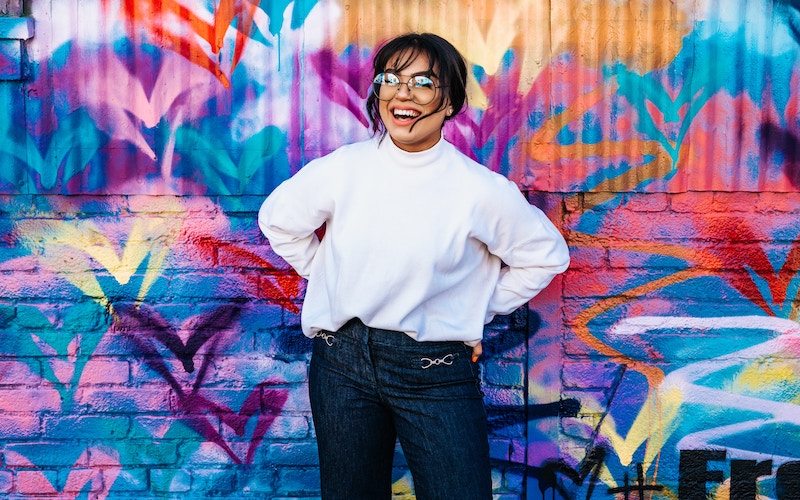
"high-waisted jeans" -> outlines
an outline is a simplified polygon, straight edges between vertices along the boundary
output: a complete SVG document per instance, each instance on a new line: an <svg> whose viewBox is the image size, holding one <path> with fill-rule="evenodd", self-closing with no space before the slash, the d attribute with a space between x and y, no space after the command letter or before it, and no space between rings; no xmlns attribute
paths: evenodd
<svg viewBox="0 0 800 500"><path fill-rule="evenodd" d="M392 469L395 441L399 441L411 472L417 500L484 500L492 498L486 411L480 386L478 364L471 362L471 348L460 342L418 342L401 332L370 328L353 319L337 332L320 331L314 340L309 379L310 400L319 449L322 498L326 500L358 500L389 499L391 495Z"/></svg>

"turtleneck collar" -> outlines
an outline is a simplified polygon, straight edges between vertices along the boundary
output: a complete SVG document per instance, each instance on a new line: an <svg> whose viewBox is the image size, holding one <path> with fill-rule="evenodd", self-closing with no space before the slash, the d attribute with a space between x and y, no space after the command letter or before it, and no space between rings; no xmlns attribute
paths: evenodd
<svg viewBox="0 0 800 500"><path fill-rule="evenodd" d="M388 155L392 163L399 166L411 168L419 168L437 164L445 153L449 144L441 135L437 143L430 148L419 152L410 152L400 149L391 139L388 135L380 142L379 149Z"/></svg>

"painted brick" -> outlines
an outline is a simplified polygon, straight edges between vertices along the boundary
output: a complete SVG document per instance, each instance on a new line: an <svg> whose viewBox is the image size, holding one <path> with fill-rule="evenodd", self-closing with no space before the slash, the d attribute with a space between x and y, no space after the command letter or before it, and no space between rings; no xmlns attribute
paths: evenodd
<svg viewBox="0 0 800 500"><path fill-rule="evenodd" d="M733 193L719 192L714 192L713 197L716 211L720 212L729 213L743 212L745 214L749 214L755 211L760 211L762 204L758 202L762 193L749 193L737 192Z"/></svg>
<svg viewBox="0 0 800 500"><path fill-rule="evenodd" d="M243 214L246 219L251 221L251 223L255 221L255 215L260 208L266 196L258 195L217 196L215 200L216 204L226 215L235 214Z"/></svg>
<svg viewBox="0 0 800 500"><path fill-rule="evenodd" d="M0 470L0 494L10 494L14 487L14 476L12 472L5 470Z"/></svg>
<svg viewBox="0 0 800 500"><path fill-rule="evenodd" d="M38 274L40 262L37 255L32 255L28 256L23 256L7 260L0 262L0 270L3 271L2 277L2 281L17 282L35 279L39 278ZM0 240L0 246L3 250L3 253L10 252L12 248L18 246L18 244L11 244L5 243Z"/></svg>
<svg viewBox="0 0 800 500"><path fill-rule="evenodd" d="M670 209L675 212L684 213L708 213L713 212L715 208L713 192L701 192L693 191L684 193L675 193L670 195Z"/></svg>
<svg viewBox="0 0 800 500"><path fill-rule="evenodd" d="M181 216L184 212L184 208L181 202L181 197L176 196L162 195L154 196L146 195L127 196L128 210L131 214L139 215L154 214L161 216ZM214 207L209 199L205 205L209 211L214 212ZM193 200L194 203L203 203L200 198Z"/></svg>
<svg viewBox="0 0 800 500"><path fill-rule="evenodd" d="M670 197L665 193L648 193L644 194L630 194L626 195L623 202L623 206L626 210L630 210L636 212L661 212L668 210Z"/></svg>
<svg viewBox="0 0 800 500"><path fill-rule="evenodd" d="M139 388L135 387L114 389L116 388L93 388L79 389L76 393L75 401L89 410L98 413L117 413L122 414L134 412L163 412L169 409L169 390L165 388Z"/></svg>
<svg viewBox="0 0 800 500"><path fill-rule="evenodd" d="M282 322L283 326L297 329L298 333L302 335L300 328L301 324L301 317L299 313L295 313L287 309L283 313L283 318ZM302 301L292 301L297 311L300 311L302 307Z"/></svg>
<svg viewBox="0 0 800 500"><path fill-rule="evenodd" d="M140 390L148 390L158 392L162 377L151 364L156 364L160 369L165 368L171 373L180 374L185 371L180 361L159 343L152 341L151 345L158 349L158 354L162 357L155 359L134 359L130 361L130 383L126 386L115 390L129 391ZM102 355L118 354L125 346L118 346L119 350L115 349L112 351L103 349ZM165 396L169 391L166 386L161 387ZM156 356L149 356L149 358L153 358ZM96 389L99 393L102 390Z"/></svg>
<svg viewBox="0 0 800 500"><path fill-rule="evenodd" d="M503 476L502 472L494 468L491 475L492 479L492 487L493 491L497 491L503 489Z"/></svg>
<svg viewBox="0 0 800 500"><path fill-rule="evenodd" d="M23 297L29 300L35 299L40 300L51 301L76 300L76 291L74 286L65 280L57 279L43 272L34 279L28 273L23 273L11 280L0 280L0 300L5 299L9 299L16 300ZM89 276L89 273L74 273L74 276Z"/></svg>
<svg viewBox="0 0 800 500"><path fill-rule="evenodd" d="M54 485L58 480L58 472L51 470L40 470L34 471L24 470L16 471L16 492L23 495L45 495L52 494L54 490Z"/></svg>
<svg viewBox="0 0 800 500"><path fill-rule="evenodd" d="M584 206L584 210L589 210L597 212L602 212L614 209L615 204L611 204L607 203L610 198L615 196L615 193L601 192L583 192Z"/></svg>
<svg viewBox="0 0 800 500"><path fill-rule="evenodd" d="M41 377L42 372L39 360L35 358L24 358L20 357L13 361L0 361L0 386L5 386L26 385L31 383L31 381ZM8 339L4 339L4 344L7 340Z"/></svg>
<svg viewBox="0 0 800 500"><path fill-rule="evenodd" d="M45 434L51 439L89 440L94 439L123 439L130 433L130 419L126 417L113 417L106 415L102 416L72 416L44 417Z"/></svg>
<svg viewBox="0 0 800 500"><path fill-rule="evenodd" d="M297 387L291 391L284 405L283 410L284 413L307 413L310 408L310 403L307 385L304 385Z"/></svg>
<svg viewBox="0 0 800 500"><path fill-rule="evenodd" d="M703 236L697 234L697 230L692 218L681 214L670 212L652 212L647 215L648 219L648 224L636 223L638 217L631 217L630 213L621 211L606 217L603 221L599 235L626 240L639 240L645 242L682 242Z"/></svg>
<svg viewBox="0 0 800 500"><path fill-rule="evenodd" d="M297 359L307 360L308 356L311 352L313 345L313 340L306 337L297 329L293 327L271 328L264 331L259 331L255 333L255 351L263 353L268 356L274 357L279 359L289 357ZM304 375L303 380L307 379ZM283 321L283 315L280 320Z"/></svg>
<svg viewBox="0 0 800 500"><path fill-rule="evenodd" d="M580 212L584 212L583 193L579 193L574 195L565 197L564 200L564 209L566 213Z"/></svg>
<svg viewBox="0 0 800 500"><path fill-rule="evenodd" d="M608 264L608 258L607 256L610 251L603 248L588 248L580 246L582 242L578 241L573 243L570 254L570 262L569 269L576 271L589 270L595 270L599 268L605 268Z"/></svg>
<svg viewBox="0 0 800 500"><path fill-rule="evenodd" d="M118 453L107 453L109 450L105 448L95 446L88 449L88 467L112 471L120 469L121 466ZM124 450L125 446L116 447L116 450Z"/></svg>
<svg viewBox="0 0 800 500"><path fill-rule="evenodd" d="M518 407L522 407L524 404L524 392L519 389L514 389L491 387L484 387L485 399L493 402L493 404L497 406Z"/></svg>
<svg viewBox="0 0 800 500"><path fill-rule="evenodd" d="M490 438L489 443L490 457L501 460L506 461L510 460L511 454L511 444L510 440L506 439L502 439Z"/></svg>
<svg viewBox="0 0 800 500"><path fill-rule="evenodd" d="M63 472L59 474L59 480L58 489L66 494L67 492L77 496L77 494L83 491L95 492L101 495L104 488L104 483L110 483L112 473L101 469L93 469L71 468L67 474Z"/></svg>
<svg viewBox="0 0 800 500"><path fill-rule="evenodd" d="M138 492L138 494L130 498L145 498L148 496L143 494L149 487L148 480L148 471L143 467L125 467L123 473L119 474L111 487L112 493L109 498L131 493Z"/></svg>
<svg viewBox="0 0 800 500"><path fill-rule="evenodd" d="M294 303L302 298L305 294L307 283L306 279L301 279L296 276L293 271L288 270L283 270L279 262L275 262L275 271L259 274L259 294L280 304L288 302ZM295 305L300 306L302 302L299 302ZM300 310L299 306L296 310Z"/></svg>
<svg viewBox="0 0 800 500"><path fill-rule="evenodd" d="M758 212L793 213L798 213L800 210L800 201L795 193L760 192L755 196L753 209ZM730 196L733 196L739 193L731 193Z"/></svg>
<svg viewBox="0 0 800 500"><path fill-rule="evenodd" d="M403 468L393 467L392 476L396 480L392 485L392 500L415 500L413 480L409 471Z"/></svg>
<svg viewBox="0 0 800 500"><path fill-rule="evenodd" d="M127 361L96 359L97 358L88 360L84 368L81 378L81 385L86 386L110 384L124 384L130 381L130 367Z"/></svg>
<svg viewBox="0 0 800 500"><path fill-rule="evenodd" d="M185 272L200 269L205 269L210 268L216 265L216 252L210 253L205 246L193 241L190 241L177 248L174 248L169 257L168 264L168 269L174 271L181 271Z"/></svg>
<svg viewBox="0 0 800 500"><path fill-rule="evenodd" d="M615 249L609 249L607 253L607 264L609 268L632 269L645 269L656 270L663 269L668 271L675 272L686 269L687 261L681 254L682 252L676 248L675 250L676 256L655 255L646 251L646 247L641 247L635 250ZM691 257L691 262L697 264L695 267L702 267L703 260L696 258L694 253L685 255ZM712 258L703 259L707 262L714 262ZM571 265L570 268L576 268Z"/></svg>
<svg viewBox="0 0 800 500"><path fill-rule="evenodd" d="M524 487L524 474L517 471L509 471L504 474L504 489L513 492L522 492Z"/></svg>
<svg viewBox="0 0 800 500"><path fill-rule="evenodd" d="M261 463L272 466L296 466L303 467L318 466L319 461L318 456L317 445L312 442L284 442L280 443L271 443L260 448L257 454L256 463Z"/></svg>
<svg viewBox="0 0 800 500"><path fill-rule="evenodd" d="M21 443L7 444L4 448L5 466L9 468L25 468L33 466L41 468L88 467L87 457L84 453L86 445L72 442L43 441L34 443Z"/></svg>
<svg viewBox="0 0 800 500"><path fill-rule="evenodd" d="M586 415L575 418L563 419L561 423L561 434L565 437L564 441L576 441L580 443L591 443L595 438L595 429L600 420L600 416L592 415ZM585 450L582 452L585 454Z"/></svg>
<svg viewBox="0 0 800 500"><path fill-rule="evenodd" d="M267 433L267 437L271 439L301 439L309 437L310 431L309 419L305 416L299 417L284 416L282 415L275 418Z"/></svg>
<svg viewBox="0 0 800 500"><path fill-rule="evenodd" d="M512 363L500 361L486 362L486 381L494 385L510 387L514 387L523 386L525 375L524 365L521 363Z"/></svg>
<svg viewBox="0 0 800 500"><path fill-rule="evenodd" d="M278 469L273 467L265 468L255 467L250 469L250 474L238 475L239 484L237 489L247 495L258 497L262 495L274 493L274 486Z"/></svg>
<svg viewBox="0 0 800 500"><path fill-rule="evenodd" d="M194 464L205 465L223 464L229 462L230 458L223 447L215 443L209 442L201 442L185 440L179 440L174 443L177 447L178 455L184 461L189 461ZM233 440L228 436L224 436L226 445L231 447L235 452L242 451L241 456L246 456L246 445L250 443L248 437L243 437L239 443L231 441L236 439L235 434Z"/></svg>
<svg viewBox="0 0 800 500"><path fill-rule="evenodd" d="M28 439L40 437L42 433L41 417L37 414L19 414L15 415L3 414L0 417L0 435L4 440L21 439Z"/></svg>
<svg viewBox="0 0 800 500"><path fill-rule="evenodd" d="M180 469L150 469L150 480L151 488L154 492L173 493L186 493L191 491L192 475L187 471Z"/></svg>
<svg viewBox="0 0 800 500"><path fill-rule="evenodd" d="M646 270L615 270L611 269L599 271L581 270L569 270L566 273L564 281L564 297L604 297L617 294L631 287L628 283L637 282L645 283L661 277Z"/></svg>
<svg viewBox="0 0 800 500"><path fill-rule="evenodd" d="M61 410L61 397L57 391L50 389L22 388L8 388L0 387L0 412L55 412Z"/></svg>
<svg viewBox="0 0 800 500"><path fill-rule="evenodd" d="M618 381L620 374L621 366L614 363L576 362L566 361L562 366L562 383L564 387L577 388L609 388L614 382Z"/></svg>
<svg viewBox="0 0 800 500"><path fill-rule="evenodd" d="M192 471L192 491L198 492L198 494L211 497L216 495L230 497L230 493L236 491L236 478L239 471L235 469L206 469L195 467Z"/></svg>
<svg viewBox="0 0 800 500"><path fill-rule="evenodd" d="M517 464L523 464L527 462L526 456L528 451L524 441L516 440L512 440L510 444L511 446L511 461Z"/></svg>
<svg viewBox="0 0 800 500"><path fill-rule="evenodd" d="M123 446L118 446L125 453L121 453L119 458L126 470L132 467L139 467L160 466L162 467L176 465L179 461L178 448L181 443L179 440L173 440L159 439L160 436L147 434L145 435L138 435L133 439L126 439ZM139 418L137 421L145 420L145 418Z"/></svg>
<svg viewBox="0 0 800 500"><path fill-rule="evenodd" d="M296 494L307 494L319 490L319 474L317 470L312 468L287 468L289 467L277 469L277 486L276 493L283 495Z"/></svg>
<svg viewBox="0 0 800 500"><path fill-rule="evenodd" d="M256 349L257 357L251 355L244 357L236 357L228 356L219 358L214 367L214 371L204 378L204 382L212 386L221 386L239 384L249 387L254 387L262 382L271 381L270 387L290 386L304 382L307 378L307 364L305 360L299 361L285 361L269 355L269 351L263 355L265 349ZM278 348L272 352L281 352Z"/></svg>

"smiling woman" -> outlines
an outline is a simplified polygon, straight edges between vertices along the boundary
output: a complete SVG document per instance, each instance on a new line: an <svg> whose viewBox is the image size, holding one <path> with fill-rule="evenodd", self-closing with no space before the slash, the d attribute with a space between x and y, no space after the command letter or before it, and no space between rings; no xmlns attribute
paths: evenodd
<svg viewBox="0 0 800 500"><path fill-rule="evenodd" d="M446 40L434 35L417 39L399 37L384 45L373 61L374 74L372 92L367 101L367 108L374 132L388 133L397 146L409 152L421 151L429 148L439 140L444 122L458 114L466 102L466 88L467 68L463 58Z"/></svg>
<svg viewBox="0 0 800 500"><path fill-rule="evenodd" d="M430 148L439 140L443 124L447 116L452 114L452 108L448 108L450 102L439 91L439 86L435 84L436 76L434 69L430 69L429 61L425 55L419 54L406 64L402 64L403 54L398 54L393 66L406 66L402 70L387 68L376 79L382 76L382 82L374 93L379 99L379 112L383 125L394 143L400 148L409 152L423 151ZM394 71L401 72L400 76L394 74Z"/></svg>
<svg viewBox="0 0 800 500"><path fill-rule="evenodd" d="M322 497L326 499L390 499L395 441L399 440L412 475L416 496L419 500L450 498L485 500L493 497L487 423L478 367L484 325L498 314L508 314L537 294L568 266L569 256L563 237L540 210L528 204L514 184L467 157L441 137L443 124L460 112L466 102L466 63L451 43L433 34L407 34L387 42L373 58L372 91L366 103L375 138L346 146L310 163L272 192L260 209L258 223L275 251L309 281L301 316L303 333L315 339L309 375L310 401L319 450ZM315 230L325 224L325 236L319 241Z"/></svg>

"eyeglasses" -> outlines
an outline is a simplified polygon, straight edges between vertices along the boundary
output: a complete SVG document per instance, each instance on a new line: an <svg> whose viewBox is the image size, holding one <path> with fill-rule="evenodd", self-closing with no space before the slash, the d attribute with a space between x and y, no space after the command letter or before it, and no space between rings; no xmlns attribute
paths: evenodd
<svg viewBox="0 0 800 500"><path fill-rule="evenodd" d="M395 97L398 92L402 83L406 85L413 101L420 105L426 105L433 101L436 95L436 90L445 86L437 86L431 78L423 75L412 76L407 82L402 82L397 74L387 72L378 74L373 80L372 90L376 97L383 101L388 101Z"/></svg>

